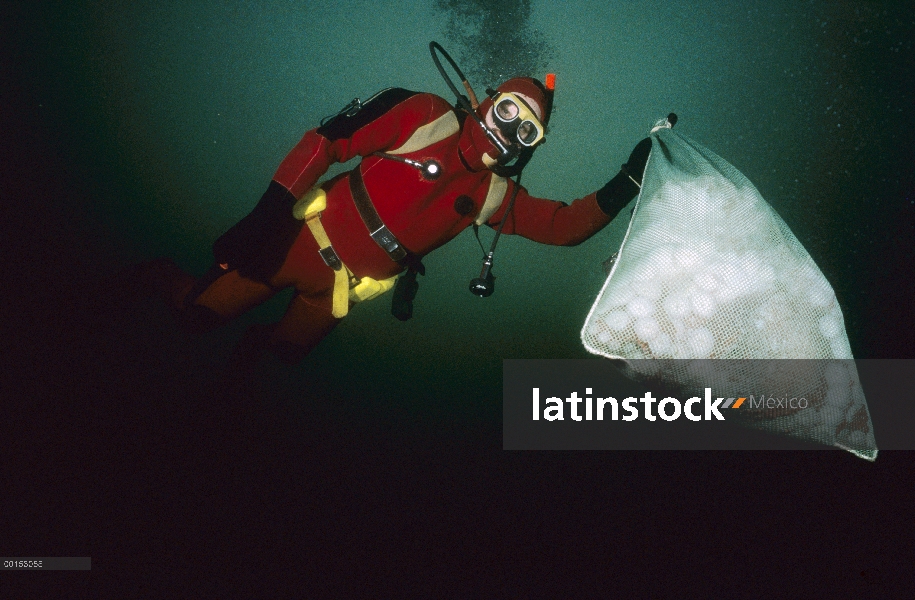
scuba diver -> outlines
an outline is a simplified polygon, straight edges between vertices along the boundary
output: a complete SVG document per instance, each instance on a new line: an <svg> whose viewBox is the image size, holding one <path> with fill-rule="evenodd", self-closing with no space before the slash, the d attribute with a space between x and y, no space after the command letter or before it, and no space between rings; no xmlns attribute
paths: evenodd
<svg viewBox="0 0 915 600"><path fill-rule="evenodd" d="M599 190L571 203L536 198L520 185L521 171L545 139L553 104L555 77L548 74L545 83L533 78L511 78L493 90L480 103L452 58L434 41L429 45L436 65L458 99L457 107L434 94L389 87L362 103L357 99L304 135L278 167L265 193L250 214L214 242L214 266L197 280L168 259L157 259L135 267L134 276L167 301L185 328L197 334L218 328L291 286L296 292L279 323L253 326L246 332L235 351L236 359L253 360L267 349L288 364L300 361L342 320L355 303L369 300L393 288L392 314L403 321L410 317L419 274L425 274L421 258L451 240L467 228L487 225L498 230L479 277L471 281L471 291L482 298L493 292L492 260L499 234L515 234L546 245L577 245L604 228L637 194L652 142L642 139L618 174ZM357 157L362 157L355 169L319 183L330 165ZM458 92L435 53L443 54L460 77L471 99Z"/></svg>

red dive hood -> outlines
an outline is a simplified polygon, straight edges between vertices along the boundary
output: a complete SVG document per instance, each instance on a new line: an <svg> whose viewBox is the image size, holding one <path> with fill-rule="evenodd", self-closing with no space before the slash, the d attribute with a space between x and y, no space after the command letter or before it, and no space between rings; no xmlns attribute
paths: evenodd
<svg viewBox="0 0 915 600"><path fill-rule="evenodd" d="M499 151L489 139L476 119L468 117L464 124L459 146L462 157L469 167L474 171L482 170L496 163L495 157L499 156ZM496 91L501 92L511 92L519 95L526 101L545 127L548 124L552 108L553 91L545 87L542 83L532 78L513 78L500 85ZM476 111L478 117L485 121L485 117L492 108L493 100L487 97L478 107Z"/></svg>

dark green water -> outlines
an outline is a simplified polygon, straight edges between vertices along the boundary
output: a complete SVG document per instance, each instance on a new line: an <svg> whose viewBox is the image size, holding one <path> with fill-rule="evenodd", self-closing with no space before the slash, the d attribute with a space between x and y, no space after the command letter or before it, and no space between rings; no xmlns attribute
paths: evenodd
<svg viewBox="0 0 915 600"><path fill-rule="evenodd" d="M210 242L251 208L283 156L305 131L355 96L365 97L390 84L448 94L425 49L432 38L451 46L479 90L521 69L549 69L558 75L557 108L550 139L524 176L527 188L540 196L570 201L603 185L657 116L676 110L682 131L713 149L743 171L790 225L836 288L845 312L853 350L858 357L892 356L874 342L875 293L893 256L886 238L912 233L893 229L915 209L905 186L911 183L910 147L900 129L912 100L911 18L890 3L658 3L611 5L583 2L557 8L521 2L507 6L518 14L461 3L398 3L383 26L364 26L371 4L352 2L314 8L307 4L139 3L116 7L96 4L47 10L39 35L38 112L57 131L72 185L86 194L84 210L107 230L125 259L167 254L197 273L208 264ZM505 357L580 357L578 330L604 276L598 265L618 244L623 224L618 222L576 249L547 248L519 239L506 239L498 258L499 291L492 299L479 301L464 290L479 266L469 232L430 258L430 276L424 279L415 321L404 326L383 316L384 306L360 307L311 360L351 364L350 355L364 346L397 347L401 364L417 378L431 375L414 366L449 349L445 377L462 378Z"/></svg>
<svg viewBox="0 0 915 600"><path fill-rule="evenodd" d="M9 211L10 347L23 365L24 394L51 408L63 394L95 399L120 392L137 404L166 393L177 407L190 397L220 400L213 383L232 345L249 323L278 319L288 294L202 341L183 338L164 309L152 303L104 322L79 313L80 299L109 274L132 262L166 254L197 274L209 266L211 241L251 210L287 151L304 132L351 100L393 85L450 96L428 55L428 41L438 40L461 61L478 94L495 79L534 69L557 73L557 94L549 141L525 171L524 185L537 196L569 201L598 189L612 176L656 118L672 111L680 116L679 129L740 168L790 226L837 291L856 358L912 358L912 316L910 284L915 215L915 163L910 125L915 97L914 24L910 9L897 2L523 2L492 4L411 1L383 4L352 0L332 3L246 2L57 3L5 8L9 50L4 67L4 204ZM618 247L626 226L622 217L586 243L572 249L541 246L519 238L503 238L496 260L496 295L481 301L466 290L480 269L479 250L470 231L428 257L413 320L403 324L390 317L388 297L358 307L302 365L290 368L268 360L245 389L247 401L288 407L292 440L315 412L348 444L353 435L395 439L434 455L442 438L465 450L449 452L436 469L465 460L468 447L498 451L502 358L586 358L578 333L605 277L600 264ZM591 458L596 473L620 468ZM181 422L180 411L158 423L165 428ZM516 466L529 479L543 466ZM575 467L581 481L593 476L585 467ZM352 450L353 461L370 453Z"/></svg>
<svg viewBox="0 0 915 600"><path fill-rule="evenodd" d="M54 163L32 162L37 178L51 188L49 206L75 241L72 251L94 277L139 259L168 254L198 274L209 264L211 241L250 210L285 153L310 128L351 99L394 85L449 94L428 56L428 40L440 40L460 58L477 90L525 70L557 73L558 89L550 139L524 174L525 184L535 195L569 201L597 189L613 174L656 117L676 111L680 130L716 151L744 172L789 224L837 290L854 354L859 358L912 356L911 344L902 332L913 322L903 286L913 234L912 145L904 129L913 101L912 17L892 3L604 3L576 2L561 7L517 1L496 10L486 3L408 2L389 6L383 23L368 25L374 6L361 1L320 5L277 3L156 3L112 5L93 3L43 6L20 16L26 25L15 71L25 75L23 106L55 151ZM498 418L501 358L585 358L578 332L605 276L599 264L619 246L626 223L622 217L587 242L571 249L540 246L519 238L503 239L496 262L497 294L483 301L465 291L479 268L479 251L469 231L428 258L429 276L422 280L414 319L405 325L389 317L387 297L357 308L302 366L282 371L278 378L301 378L347 398L408 405L415 411L445 411L436 418ZM204 342L196 350L217 363L251 319L267 321L280 317L287 294ZM164 332L172 326L166 317L155 325Z"/></svg>

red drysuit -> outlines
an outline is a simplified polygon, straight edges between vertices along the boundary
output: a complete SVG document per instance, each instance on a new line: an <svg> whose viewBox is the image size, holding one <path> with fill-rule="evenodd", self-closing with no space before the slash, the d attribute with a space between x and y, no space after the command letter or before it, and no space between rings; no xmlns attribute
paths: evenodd
<svg viewBox="0 0 915 600"><path fill-rule="evenodd" d="M354 115L338 116L326 125L307 132L281 163L270 185L286 195L288 207L314 187L332 164L363 156L358 166L371 199L381 219L404 247L420 258L449 241L477 220L495 227L501 222L515 183L497 176L487 167L495 150L476 121L457 111L442 98L429 93L415 93L394 88L377 94ZM193 301L193 305L215 312L224 322L265 301L284 287L293 287L298 291L282 321L270 333L272 345L280 343L297 349L299 358L315 346L340 321L331 315L332 269L321 259L313 233L299 222L294 232L286 234L292 242L279 247L278 268L257 277L240 273L228 261L230 270L211 284ZM521 187L503 232L551 245L577 245L608 224L611 218L600 209L593 193L570 204L533 197ZM372 239L355 206L350 190L348 172L320 184L327 194L327 207L320 219L337 255L356 276L383 280L404 271ZM433 159L441 166L441 175L434 180L426 179L420 169L393 159L372 155L378 151L421 162ZM187 276L172 295L178 307L194 283ZM478 110L484 115L493 102L487 99Z"/></svg>

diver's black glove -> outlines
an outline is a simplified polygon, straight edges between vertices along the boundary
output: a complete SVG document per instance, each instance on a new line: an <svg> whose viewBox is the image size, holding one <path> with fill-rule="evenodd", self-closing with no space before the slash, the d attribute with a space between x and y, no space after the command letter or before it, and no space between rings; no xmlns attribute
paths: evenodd
<svg viewBox="0 0 915 600"><path fill-rule="evenodd" d="M275 181L271 181L268 188L252 211L213 243L213 253L216 264L226 264L230 270L237 269L245 276L260 281L269 281L282 265L289 250L301 229L303 222L296 219L291 212L296 200L291 192Z"/></svg>
<svg viewBox="0 0 915 600"><path fill-rule="evenodd" d="M652 143L651 138L645 138L638 143L631 153L626 164L622 165L622 170L634 179L641 185L641 182L645 167L652 148Z"/></svg>
<svg viewBox="0 0 915 600"><path fill-rule="evenodd" d="M604 213L613 218L638 194L643 174L652 146L651 138L645 138L638 143L631 153L628 160L621 168L620 172L596 193L598 205Z"/></svg>
<svg viewBox="0 0 915 600"><path fill-rule="evenodd" d="M403 322L412 318L413 308L413 301L416 295L419 285L416 279L417 275L417 271L410 269L397 279L393 292L391 314Z"/></svg>

